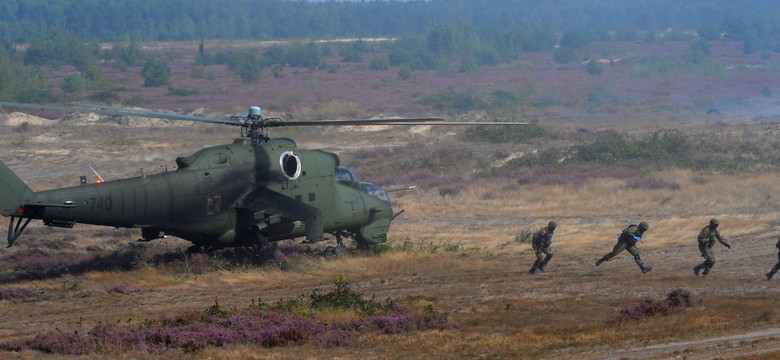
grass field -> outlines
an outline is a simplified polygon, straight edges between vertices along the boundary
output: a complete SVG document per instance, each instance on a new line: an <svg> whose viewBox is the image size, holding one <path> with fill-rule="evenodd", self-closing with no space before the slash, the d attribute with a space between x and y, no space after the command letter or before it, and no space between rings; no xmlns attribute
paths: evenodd
<svg viewBox="0 0 780 360"><path fill-rule="evenodd" d="M300 147L328 149L339 154L344 164L384 186L419 185L417 190L393 193L393 211L405 210L392 224L387 247L370 253L351 248L345 258L326 257L325 244L305 246L290 240L259 253L230 251L208 257L183 255L188 243L175 238L138 244L139 231L78 225L72 230L50 229L34 223L14 247L0 249L0 346L2 358L136 358L268 359L335 358L645 359L780 358L780 286L763 275L777 262L775 243L780 235L777 118L772 114L711 117L701 113L724 98L747 98L756 70L774 74L774 61L724 78L698 74L636 75L641 68L607 67L613 102L591 113L586 109L587 89L599 82L571 68L548 64L541 57L514 64L527 73L486 75L477 84L482 93L518 78L514 92L539 100L552 93L561 101L552 107L518 104L521 119L538 119L546 134L523 142L464 141L463 129L424 129L413 127L356 131L282 129L273 135L294 137ZM28 119L27 127L17 123L0 127L0 158L35 190L72 185L93 166L110 180L172 168L176 156L186 156L206 146L231 142L236 130L203 125L144 124L118 125ZM307 97L280 107L300 118L316 113L369 115L433 110L407 100L427 82L438 92L467 74L452 78L420 73L414 82L383 86L369 101L355 95L355 104L342 99ZM643 142L659 130L677 130L691 140L691 150L679 156L699 161L690 166L632 160L562 164L605 135ZM652 271L643 275L627 252L596 268L594 261L611 250L622 227L645 220L651 227L638 248ZM716 244L717 263L709 277L696 277L690 269L701 261L694 238L713 216L721 220L720 232L734 244L731 250ZM517 240L554 219L559 223L552 245L555 255L545 273L527 274L535 258L530 245ZM280 85L273 97L291 98L317 78L318 90L333 94L352 85L335 74L289 73L287 79L297 91ZM730 44L718 44L712 62L746 64L752 60L736 56ZM713 90L685 104L704 104L705 109L685 107L667 100L696 89ZM650 49L633 44L622 50L634 57L648 56L643 51L687 50L678 43ZM237 329L274 330L269 338L234 337ZM455 117L510 117L504 112L478 111ZM149 107L164 107L172 99L150 92L145 97L160 100ZM534 165L517 165L513 160L538 153ZM616 94L648 96L626 104ZM190 108L202 98L182 100L181 108ZM773 99L740 102L776 106ZM332 306L347 298L358 307ZM256 325L275 316L282 319L272 325ZM212 97L238 109L220 93ZM246 96L248 84L235 87ZM730 82L735 93L725 93ZM325 306L313 301L325 297Z"/></svg>

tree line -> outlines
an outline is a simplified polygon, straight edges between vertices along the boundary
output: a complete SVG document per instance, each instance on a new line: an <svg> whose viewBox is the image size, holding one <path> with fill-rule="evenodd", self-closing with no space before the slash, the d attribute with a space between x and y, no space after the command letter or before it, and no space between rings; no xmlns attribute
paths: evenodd
<svg viewBox="0 0 780 360"><path fill-rule="evenodd" d="M700 63L709 53L709 42L724 40L742 40L745 53L762 52L762 58L771 56L769 52L780 52L780 24L768 21L772 7L767 4L767 16L746 20L730 15L717 22L710 18L692 31L680 30L663 31L647 30L641 31L634 27L608 31L593 27L576 27L577 22L570 23L568 29L559 32L554 25L543 23L533 27L534 11L519 17L507 17L503 23L513 25L508 27L498 26L503 22L496 20L494 26L482 26L495 6L503 6L512 14L511 5L528 5L531 10L555 9L556 4L616 6L608 9L626 9L623 1L597 0L546 2L536 5L517 0L401 2L372 2L350 3L332 2L316 4L299 1L250 0L225 2L225 7L275 5L278 9L311 9L309 16L325 16L317 12L323 9L352 9L356 12L374 6L420 11L417 16L425 15L424 9L436 8L439 13L458 13L469 4L483 4L486 11L474 13L470 16L433 22L431 18L415 25L429 24L417 33L412 29L395 41L373 44L361 40L341 45L323 45L310 41L303 41L287 46L273 46L265 51L210 49L201 53L192 69L192 77L208 76L204 67L213 64L225 64L246 82L259 81L262 71L271 67L273 76L284 76L285 67L306 67L334 72L339 70L338 64L326 64L323 59L337 51L343 62L362 62L364 56L384 47L382 54L369 60L368 69L385 70L392 66L398 67L398 79L411 78L416 70L437 70L442 76L455 72L476 72L480 67L512 62L528 51L553 51L553 60L560 63L579 61L576 50L596 41L692 41L690 63ZM12 41L0 39L0 95L3 99L33 102L52 102L55 96L48 86L40 67L71 65L77 70L66 76L62 85L63 93L73 93L97 89L100 82L99 62L113 64L123 70L130 66L141 66L146 86L170 86L170 70L164 59L151 57L141 52L134 37L115 43L109 50L101 49L98 38L75 31L63 30L53 26L42 35L28 37L26 49L19 52ZM59 19L67 19L69 6L92 4L91 0L59 0L40 3L30 0L9 0L0 3L0 34L4 34L3 23L10 5L24 19L58 9ZM104 6L130 6L132 0L95 3L81 9L85 15ZM160 0L155 2L140 1L136 11L152 4L162 7L180 5L179 0ZM202 6L210 10L211 1L190 0L191 7L181 12L187 14ZM590 62L586 71L592 75L599 75L602 70L598 63ZM112 93L97 91L95 101L111 101ZM388 25L372 35L388 34L393 27ZM314 31L315 27L297 26L299 33ZM748 1L744 7L748 9L762 1ZM187 94L187 89L174 89L175 94ZM687 10L700 2L692 1L686 4ZM411 14L400 19L417 18ZM102 19L111 19L110 11ZM698 22L691 19L690 26ZM168 22L175 22L175 15Z"/></svg>
<svg viewBox="0 0 780 360"><path fill-rule="evenodd" d="M153 1L133 0L5 0L0 3L0 39L13 42L28 42L55 30L72 33L84 39L103 41L137 41L215 39L260 39L387 36L420 35L438 23L466 22L477 28L487 28L499 30L522 29L526 31L546 27L557 33L572 29L587 29L597 31L619 31L702 30L719 36L723 33L738 37L779 32L780 4L771 0L730 1L726 0L661 0L651 1L595 0L467 0L323 2L276 0L157 0Z"/></svg>

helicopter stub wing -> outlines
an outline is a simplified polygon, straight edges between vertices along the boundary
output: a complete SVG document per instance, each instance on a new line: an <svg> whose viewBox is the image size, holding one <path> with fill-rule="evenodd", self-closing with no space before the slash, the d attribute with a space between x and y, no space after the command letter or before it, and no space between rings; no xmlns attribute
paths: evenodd
<svg viewBox="0 0 780 360"><path fill-rule="evenodd" d="M238 208L250 210L257 214L263 213L268 214L277 214L289 219L304 222L307 242L315 242L323 239L324 229L324 219L320 209L304 203L267 188L263 187L258 187L249 192L239 203Z"/></svg>

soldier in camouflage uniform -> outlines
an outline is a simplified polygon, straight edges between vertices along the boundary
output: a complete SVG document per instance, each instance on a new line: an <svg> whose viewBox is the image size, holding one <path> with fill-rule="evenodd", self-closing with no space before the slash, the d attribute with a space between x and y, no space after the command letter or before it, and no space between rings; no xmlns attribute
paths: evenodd
<svg viewBox="0 0 780 360"><path fill-rule="evenodd" d="M698 247L705 261L693 268L694 274L698 276L700 271L703 270L702 276L708 275L715 263L715 258L713 248L716 240L726 247L730 249L731 247L730 243L724 238L720 234L717 228L719 224L719 220L715 218L712 218L707 226L704 227L700 232L697 238L698 242Z"/></svg>
<svg viewBox="0 0 780 360"><path fill-rule="evenodd" d="M612 251L596 261L595 265L598 266L602 263L609 260L624 250L628 251L633 257L643 273L646 273L652 270L652 266L647 266L643 264L639 253L636 247L636 243L640 241L643 234L649 229L649 225L644 221L637 225L630 225L622 231L618 238L618 243L614 246Z"/></svg>
<svg viewBox="0 0 780 360"><path fill-rule="evenodd" d="M545 267L554 254L550 247L554 231L558 224L554 220L549 222L547 226L540 229L540 230L533 234L532 241L533 250L537 258L529 272L530 274L534 274L537 269L543 271Z"/></svg>
<svg viewBox="0 0 780 360"><path fill-rule="evenodd" d="M766 274L767 278L767 280L771 280L773 278L774 274L778 272L780 269L780 238L775 246L778 248L778 263L774 266L770 272Z"/></svg>

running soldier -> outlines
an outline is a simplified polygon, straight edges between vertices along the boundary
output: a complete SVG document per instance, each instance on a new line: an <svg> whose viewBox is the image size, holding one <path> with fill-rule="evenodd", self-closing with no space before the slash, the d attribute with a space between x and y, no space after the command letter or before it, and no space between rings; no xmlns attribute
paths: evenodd
<svg viewBox="0 0 780 360"><path fill-rule="evenodd" d="M639 225L630 225L622 231L618 238L618 243L614 246L612 251L596 261L595 265L598 266L602 263L611 259L624 250L628 251L633 257L643 273L646 273L652 270L652 266L645 266L642 261L636 245L641 239L642 235L649 229L649 225L644 221L639 223Z"/></svg>
<svg viewBox="0 0 780 360"><path fill-rule="evenodd" d="M529 272L530 274L534 274L538 268L538 270L545 271L545 267L554 254L550 247L554 231L558 224L553 220L548 223L547 227L540 228L540 230L533 234L532 241L533 250L537 258Z"/></svg>
<svg viewBox="0 0 780 360"><path fill-rule="evenodd" d="M694 273L697 277L702 269L703 270L702 275L705 276L709 274L715 263L715 258L713 248L716 240L729 249L731 249L731 245L726 239L722 237L717 229L719 225L719 220L715 218L712 218L707 226L704 227L700 232L697 238L698 242L698 247L705 261L693 268Z"/></svg>
<svg viewBox="0 0 780 360"><path fill-rule="evenodd" d="M780 238L775 246L778 248L778 263L771 269L769 273L766 274L767 278L767 280L771 280L773 278L774 274L778 272L780 269Z"/></svg>

